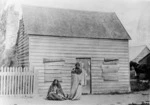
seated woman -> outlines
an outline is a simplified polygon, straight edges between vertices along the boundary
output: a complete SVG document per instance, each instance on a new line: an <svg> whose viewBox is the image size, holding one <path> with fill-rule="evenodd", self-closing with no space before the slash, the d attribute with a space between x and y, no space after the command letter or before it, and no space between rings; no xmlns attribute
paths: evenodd
<svg viewBox="0 0 150 105"><path fill-rule="evenodd" d="M75 69L74 67L73 70L71 72L71 87L70 94L68 98L71 100L79 100L81 98L82 90L82 71L80 65L81 64L77 62L75 65Z"/></svg>
<svg viewBox="0 0 150 105"><path fill-rule="evenodd" d="M47 95L47 99L50 100L65 100L66 98L64 93L58 80L56 78L52 83L48 91Z"/></svg>

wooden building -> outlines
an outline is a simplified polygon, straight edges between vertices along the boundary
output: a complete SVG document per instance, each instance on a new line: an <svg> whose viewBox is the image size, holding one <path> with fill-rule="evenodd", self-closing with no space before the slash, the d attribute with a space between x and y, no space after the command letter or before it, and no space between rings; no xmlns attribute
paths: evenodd
<svg viewBox="0 0 150 105"><path fill-rule="evenodd" d="M129 50L128 41L130 38L128 34L118 18L115 13L92 12L88 11L83 11L63 9L59 9L42 7L26 6L22 6L22 13L23 17L20 21L20 26L19 26L17 47L18 57L18 66L33 66L38 72L38 90L39 94L45 95L52 81L56 78L60 80L64 91L69 94L70 89L71 75L71 71L77 61L81 62L86 74L85 77L85 82L83 88L83 93L91 94L98 93L123 92L130 92L129 57Z"/></svg>
<svg viewBox="0 0 150 105"><path fill-rule="evenodd" d="M150 53L148 54L139 61L139 64L145 64L150 65Z"/></svg>
<svg viewBox="0 0 150 105"><path fill-rule="evenodd" d="M142 46L133 46L129 48L129 53L130 57L129 55L130 61L133 61L139 63L139 61L145 57L146 55L150 53L150 49L145 45L140 45Z"/></svg>

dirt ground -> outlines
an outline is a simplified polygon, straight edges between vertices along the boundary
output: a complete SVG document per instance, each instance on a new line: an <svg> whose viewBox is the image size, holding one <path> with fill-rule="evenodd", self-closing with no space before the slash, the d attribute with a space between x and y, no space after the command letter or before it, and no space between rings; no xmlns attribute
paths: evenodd
<svg viewBox="0 0 150 105"><path fill-rule="evenodd" d="M32 97L34 98L28 97L2 97L1 95L0 100L0 105L127 105L133 103L139 104L143 102L149 102L150 100L150 89L146 91L137 92L128 94L108 95L83 95L81 100L72 101L68 100L62 101L53 101L45 100L44 98L40 97Z"/></svg>

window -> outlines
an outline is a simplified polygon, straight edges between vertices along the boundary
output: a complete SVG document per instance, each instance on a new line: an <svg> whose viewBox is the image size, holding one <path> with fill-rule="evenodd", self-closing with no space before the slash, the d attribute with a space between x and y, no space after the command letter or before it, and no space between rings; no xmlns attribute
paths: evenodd
<svg viewBox="0 0 150 105"><path fill-rule="evenodd" d="M119 59L113 58L105 58L103 62L102 69L102 76L104 81L118 81L118 76L119 66L118 65Z"/></svg>

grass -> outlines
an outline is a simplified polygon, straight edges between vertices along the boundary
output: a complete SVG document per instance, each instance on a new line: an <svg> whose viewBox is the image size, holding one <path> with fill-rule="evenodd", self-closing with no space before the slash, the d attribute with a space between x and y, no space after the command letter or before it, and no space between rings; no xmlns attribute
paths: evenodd
<svg viewBox="0 0 150 105"><path fill-rule="evenodd" d="M144 82L138 81L140 82L135 81L131 81L130 83L131 87L131 91L133 92L137 91L141 91L146 90L150 88L150 84L148 82Z"/></svg>

